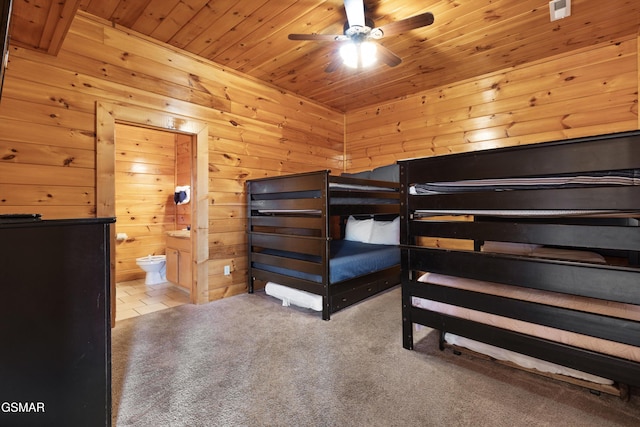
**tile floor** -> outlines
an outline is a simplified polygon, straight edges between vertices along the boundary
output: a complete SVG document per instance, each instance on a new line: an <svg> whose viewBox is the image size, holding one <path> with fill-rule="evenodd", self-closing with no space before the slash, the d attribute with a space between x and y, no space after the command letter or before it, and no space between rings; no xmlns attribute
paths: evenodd
<svg viewBox="0 0 640 427"><path fill-rule="evenodd" d="M169 282L153 285L145 285L144 278L131 281L116 283L116 321L138 316L180 305L189 303L189 293Z"/></svg>

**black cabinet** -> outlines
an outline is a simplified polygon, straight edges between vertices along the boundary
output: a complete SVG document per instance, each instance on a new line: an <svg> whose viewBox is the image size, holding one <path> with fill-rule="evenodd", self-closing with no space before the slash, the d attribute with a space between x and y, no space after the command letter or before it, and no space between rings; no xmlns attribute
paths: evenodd
<svg viewBox="0 0 640 427"><path fill-rule="evenodd" d="M111 425L111 353L109 241L111 218L64 220L38 220L0 217L0 425L100 426Z"/></svg>

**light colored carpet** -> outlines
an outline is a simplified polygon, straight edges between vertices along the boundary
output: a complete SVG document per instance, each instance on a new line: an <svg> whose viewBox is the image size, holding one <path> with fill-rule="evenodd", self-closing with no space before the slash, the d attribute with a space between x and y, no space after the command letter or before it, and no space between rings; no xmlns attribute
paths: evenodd
<svg viewBox="0 0 640 427"><path fill-rule="evenodd" d="M400 288L395 289L333 315L330 321L322 321L318 313L279 305L279 301L261 293L241 295L198 306L186 305L119 322L112 332L113 426L367 426L640 426L640 398L635 391L629 402L610 395L597 396L584 389L471 357L437 349L437 333L427 329L413 352L402 348Z"/></svg>

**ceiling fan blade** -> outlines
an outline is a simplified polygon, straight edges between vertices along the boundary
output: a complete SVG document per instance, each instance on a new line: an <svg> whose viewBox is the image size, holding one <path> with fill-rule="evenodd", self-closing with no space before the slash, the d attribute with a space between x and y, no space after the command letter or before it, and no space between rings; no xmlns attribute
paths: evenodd
<svg viewBox="0 0 640 427"><path fill-rule="evenodd" d="M327 41L342 41L348 38L343 35L314 34L289 34L288 37L291 40L304 40Z"/></svg>
<svg viewBox="0 0 640 427"><path fill-rule="evenodd" d="M427 12L425 13L408 18L390 23L377 28L383 32L385 36L389 36L394 35L418 28L430 25L434 22L434 18L433 13Z"/></svg>
<svg viewBox="0 0 640 427"><path fill-rule="evenodd" d="M365 26L364 4L364 0L344 0L344 4L348 22L349 23L349 27L354 26Z"/></svg>
<svg viewBox="0 0 640 427"><path fill-rule="evenodd" d="M398 65L402 62L402 59L390 50L384 46L378 43L377 50L378 57L386 64L391 67L394 67Z"/></svg>

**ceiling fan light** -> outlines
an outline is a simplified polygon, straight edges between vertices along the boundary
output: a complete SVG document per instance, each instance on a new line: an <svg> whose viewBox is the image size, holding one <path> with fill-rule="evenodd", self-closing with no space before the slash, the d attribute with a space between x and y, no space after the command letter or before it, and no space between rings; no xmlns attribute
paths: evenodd
<svg viewBox="0 0 640 427"><path fill-rule="evenodd" d="M339 52L344 64L349 67L353 68L357 67L357 61L358 63L357 57L358 53L357 48L355 43L345 43L340 47Z"/></svg>
<svg viewBox="0 0 640 427"><path fill-rule="evenodd" d="M339 53L345 65L351 68L367 67L373 65L377 59L377 48L374 42L365 41L360 43L346 43L341 46Z"/></svg>
<svg viewBox="0 0 640 427"><path fill-rule="evenodd" d="M376 62L377 58L377 50L376 43L367 41L360 44L360 56L362 63L362 67L367 67L372 65Z"/></svg>

